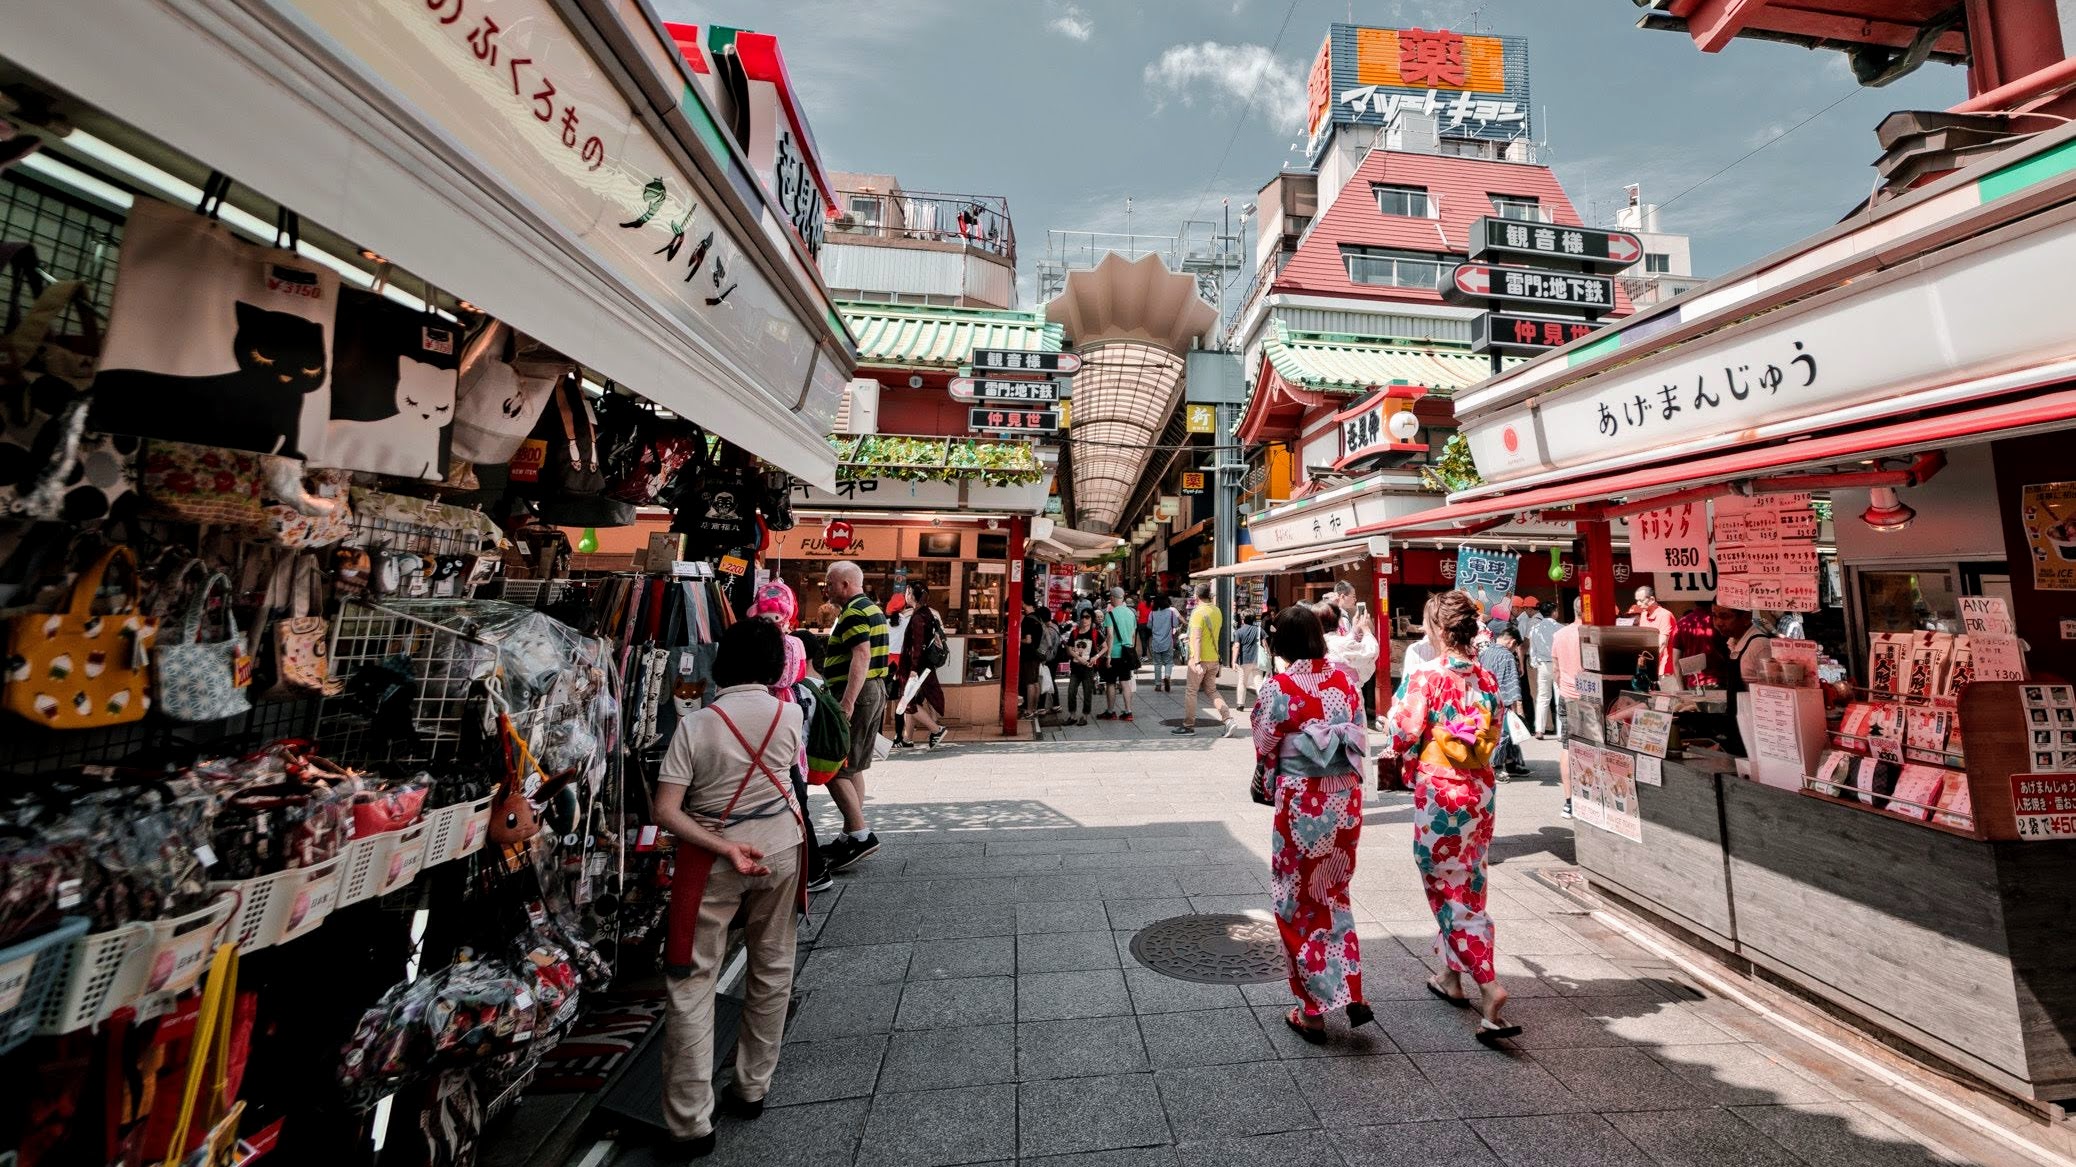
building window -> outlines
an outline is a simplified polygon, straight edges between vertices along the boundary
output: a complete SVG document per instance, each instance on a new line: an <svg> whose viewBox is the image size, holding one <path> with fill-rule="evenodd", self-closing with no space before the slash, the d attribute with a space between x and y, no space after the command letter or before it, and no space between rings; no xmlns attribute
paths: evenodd
<svg viewBox="0 0 2076 1167"><path fill-rule="evenodd" d="M1500 218L1540 222L1550 221L1536 197L1492 194L1490 200Z"/></svg>
<svg viewBox="0 0 2076 1167"><path fill-rule="evenodd" d="M1454 259L1429 253L1368 248L1344 248L1343 253L1350 280L1357 284L1434 290L1438 289L1445 269L1454 266Z"/></svg>
<svg viewBox="0 0 2076 1167"><path fill-rule="evenodd" d="M1382 214L1401 217L1432 218L1431 204L1427 190L1422 187L1381 185L1372 186Z"/></svg>
<svg viewBox="0 0 2076 1167"><path fill-rule="evenodd" d="M848 201L849 214L862 226L878 226L881 219L881 201L878 197L852 195Z"/></svg>
<svg viewBox="0 0 2076 1167"><path fill-rule="evenodd" d="M1645 263L1645 272L1650 273L1669 273L1671 269L1670 255L1665 253L1651 253L1647 252L1644 257Z"/></svg>

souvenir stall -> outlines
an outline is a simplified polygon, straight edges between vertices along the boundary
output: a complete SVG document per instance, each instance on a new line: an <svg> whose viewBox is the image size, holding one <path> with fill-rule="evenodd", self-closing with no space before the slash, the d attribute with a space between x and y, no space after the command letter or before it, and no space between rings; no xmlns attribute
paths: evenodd
<svg viewBox="0 0 2076 1167"><path fill-rule="evenodd" d="M706 570L671 594L616 580L573 591L563 527L613 529L647 506L673 507L720 562L754 544L699 527L719 483L791 480L720 433L815 481L833 477L820 414L848 371L848 345L755 182L713 186L710 169L743 165L732 142L687 149L624 125L609 137L645 176L662 171L694 197L633 186L615 247L559 222L492 231L480 215L527 201L495 153L455 184L448 157L406 159L337 146L370 134L405 152L448 149L410 93L371 116L362 87L331 111L277 97L285 75L340 93L420 52L435 54L429 84L471 55L426 37L368 38L386 16L362 5L311 6L324 17L374 22L320 36L292 4L269 50L298 55L296 67L244 58L169 1L107 11L156 43L92 58L74 52L94 4L21 14L0 59L0 128L18 144L0 181L0 762L0 1074L21 1085L0 1104L0 1144L25 1166L159 1162L207 1145L218 1162L471 1164L485 1128L513 1109L591 1001L640 960L664 877L644 855L645 751L658 729L635 703L658 643L707 644L736 610ZM216 81L206 100L312 120L259 159L245 145L269 135L239 116L163 116L201 75ZM712 216L687 269L649 277L620 253L678 249L693 200ZM536 30L535 65L553 69L592 51L552 14ZM346 201L313 193L348 155L365 165ZM639 93L591 87L584 117Z"/></svg>
<svg viewBox="0 0 2076 1167"><path fill-rule="evenodd" d="M2067 573L2066 444L2076 419L2067 319L2050 306L2076 248L2076 127L2023 140L1737 273L1465 392L1457 406L1484 481L1427 512L1365 531L1411 542L1519 515L1575 523L1581 535L1585 693L1568 708L1577 862L1597 890L1671 924L1933 1062L2035 1104L2076 1098L2076 988L2063 923L2076 911L2076 731L2075 574ZM1637 562L1714 575L1715 635L1666 645L1651 628L1615 626L1611 532L1627 519Z"/></svg>

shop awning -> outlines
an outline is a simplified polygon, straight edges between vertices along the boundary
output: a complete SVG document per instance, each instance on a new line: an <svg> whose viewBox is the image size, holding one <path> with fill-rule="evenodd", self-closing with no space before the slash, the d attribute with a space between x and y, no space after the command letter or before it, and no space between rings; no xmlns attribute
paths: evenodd
<svg viewBox="0 0 2076 1167"><path fill-rule="evenodd" d="M1062 349L1064 329L1035 313L957 308L904 307L848 302L839 305L839 312L858 343L862 365L954 369L968 362L975 347L1052 352Z"/></svg>
<svg viewBox="0 0 2076 1167"><path fill-rule="evenodd" d="M2001 403L1796 441L1771 443L1694 461L1581 479L1507 495L1450 504L1353 530L1352 535L1427 538L1474 533L1487 524L1529 511L1543 512L1544 519L1589 518L1609 506L1636 504L1681 491L1787 472L1847 464L1858 470L1860 462L1877 457L1893 457L2037 431L2064 428L2076 421L2076 390L2063 390ZM1575 515L1551 515L1550 511L1579 507ZM1778 489L1793 490L1792 484L1780 483Z"/></svg>
<svg viewBox="0 0 2076 1167"><path fill-rule="evenodd" d="M1066 563L1090 560L1114 551L1123 542L1119 537L1092 533L1055 525L1047 534L1032 538L1030 545L1033 556L1050 562Z"/></svg>
<svg viewBox="0 0 2076 1167"><path fill-rule="evenodd" d="M1240 563L1192 573L1192 579L1204 579L1267 575L1337 566L1365 557L1369 554L1367 540L1358 540L1281 556L1262 556Z"/></svg>
<svg viewBox="0 0 2076 1167"><path fill-rule="evenodd" d="M1264 341L1263 353L1280 377L1293 384L1309 390L1359 394L1384 385L1401 384L1426 387L1444 395L1491 377L1490 357L1459 350L1352 340L1292 333L1279 323L1273 336Z"/></svg>

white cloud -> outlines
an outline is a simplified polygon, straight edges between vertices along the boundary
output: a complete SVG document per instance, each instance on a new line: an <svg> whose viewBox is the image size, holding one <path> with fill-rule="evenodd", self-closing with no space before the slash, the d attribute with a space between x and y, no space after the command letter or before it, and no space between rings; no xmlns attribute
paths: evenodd
<svg viewBox="0 0 2076 1167"><path fill-rule="evenodd" d="M1201 94L1220 107L1240 107L1252 100L1252 110L1276 127L1287 128L1301 123L1306 107L1305 80L1295 67L1276 58L1268 47L1257 44L1228 45L1207 41L1170 47L1143 69L1144 82L1163 100L1171 98L1192 106Z"/></svg>
<svg viewBox="0 0 2076 1167"><path fill-rule="evenodd" d="M1086 42L1090 40L1094 31L1093 21L1078 5L1069 3L1049 24L1050 29L1076 41Z"/></svg>

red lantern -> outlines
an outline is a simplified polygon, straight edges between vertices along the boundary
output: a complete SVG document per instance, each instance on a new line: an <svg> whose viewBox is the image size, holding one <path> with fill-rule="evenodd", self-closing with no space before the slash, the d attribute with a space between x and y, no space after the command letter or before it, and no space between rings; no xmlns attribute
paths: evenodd
<svg viewBox="0 0 2076 1167"><path fill-rule="evenodd" d="M826 526L823 535L823 541L826 548L832 552L841 553L848 550L853 544L855 533L851 524L841 519L831 519Z"/></svg>

